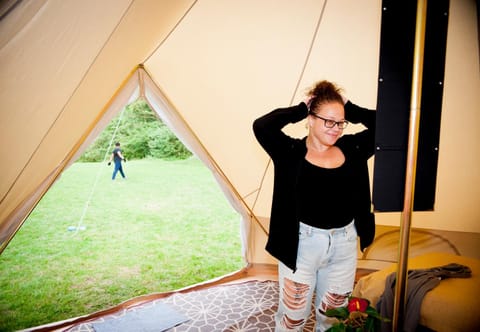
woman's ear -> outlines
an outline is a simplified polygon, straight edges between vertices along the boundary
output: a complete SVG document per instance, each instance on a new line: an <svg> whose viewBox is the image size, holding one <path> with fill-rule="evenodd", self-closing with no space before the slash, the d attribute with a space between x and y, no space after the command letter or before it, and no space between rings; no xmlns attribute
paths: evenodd
<svg viewBox="0 0 480 332"><path fill-rule="evenodd" d="M309 114L307 117L307 128L311 128L313 125L313 120L314 122L313 116Z"/></svg>

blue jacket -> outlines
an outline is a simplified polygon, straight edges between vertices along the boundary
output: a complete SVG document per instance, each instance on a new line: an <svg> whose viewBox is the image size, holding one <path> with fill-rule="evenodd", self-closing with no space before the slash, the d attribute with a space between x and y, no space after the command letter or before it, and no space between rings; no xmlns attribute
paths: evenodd
<svg viewBox="0 0 480 332"><path fill-rule="evenodd" d="M277 109L255 120L253 124L253 131L258 141L271 158L274 165L274 184L270 219L269 234L266 249L269 253L295 271L298 246L299 221L295 203L296 183L302 163L307 153L306 138L294 138L285 134L282 130L287 124L299 122L308 116L308 107L303 102L295 106ZM375 226L374 215L371 211L371 198L367 160L374 154L375 132L375 120L376 112L355 105L349 101L345 106L345 119L352 123L362 123L367 129L355 134L344 135L338 139L335 145L341 149L346 158L355 162L356 183L354 184L356 188L361 188L358 199L354 202L347 202L355 211L355 224L360 240L361 250L365 249L373 241L375 233Z"/></svg>

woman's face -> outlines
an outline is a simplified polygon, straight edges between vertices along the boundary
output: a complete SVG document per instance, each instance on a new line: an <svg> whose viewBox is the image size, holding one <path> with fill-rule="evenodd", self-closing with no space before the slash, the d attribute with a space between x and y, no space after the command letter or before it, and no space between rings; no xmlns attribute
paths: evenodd
<svg viewBox="0 0 480 332"><path fill-rule="evenodd" d="M314 111L315 114L310 114L308 117L308 121L310 130L309 135L313 135L315 140L326 146L334 145L336 141L340 138L343 133L343 129L341 129L337 123L345 121L345 113L343 104L335 102L319 105ZM331 121L327 120L332 120L336 122L331 129L324 124L332 125Z"/></svg>

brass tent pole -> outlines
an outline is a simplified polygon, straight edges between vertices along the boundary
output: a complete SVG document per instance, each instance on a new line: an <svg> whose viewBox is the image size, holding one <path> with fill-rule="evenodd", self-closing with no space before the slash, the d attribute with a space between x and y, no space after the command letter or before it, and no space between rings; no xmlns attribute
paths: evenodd
<svg viewBox="0 0 480 332"><path fill-rule="evenodd" d="M403 331L403 327L406 298L406 290L408 267L408 259L411 219L413 208L417 155L420 115L421 97L423 66L424 49L426 18L427 0L417 0L417 7L414 53L410 113L410 121L408 137L408 143L403 212L401 217L398 267L397 267L393 318L392 321L392 331Z"/></svg>

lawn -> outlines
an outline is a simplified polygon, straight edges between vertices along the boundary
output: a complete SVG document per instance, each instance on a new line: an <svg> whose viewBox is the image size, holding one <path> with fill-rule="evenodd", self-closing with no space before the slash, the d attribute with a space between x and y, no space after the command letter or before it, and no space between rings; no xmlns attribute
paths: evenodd
<svg viewBox="0 0 480 332"><path fill-rule="evenodd" d="M63 174L42 199L0 257L0 331L12 331L84 315L116 305L133 297L156 292L170 291L223 275L242 268L245 264L241 256L240 217L228 203L209 170L197 159L193 157L187 160L171 161L151 159L128 161L125 165L126 180L118 175L115 181L111 180L112 167L102 163L75 163Z"/></svg>

